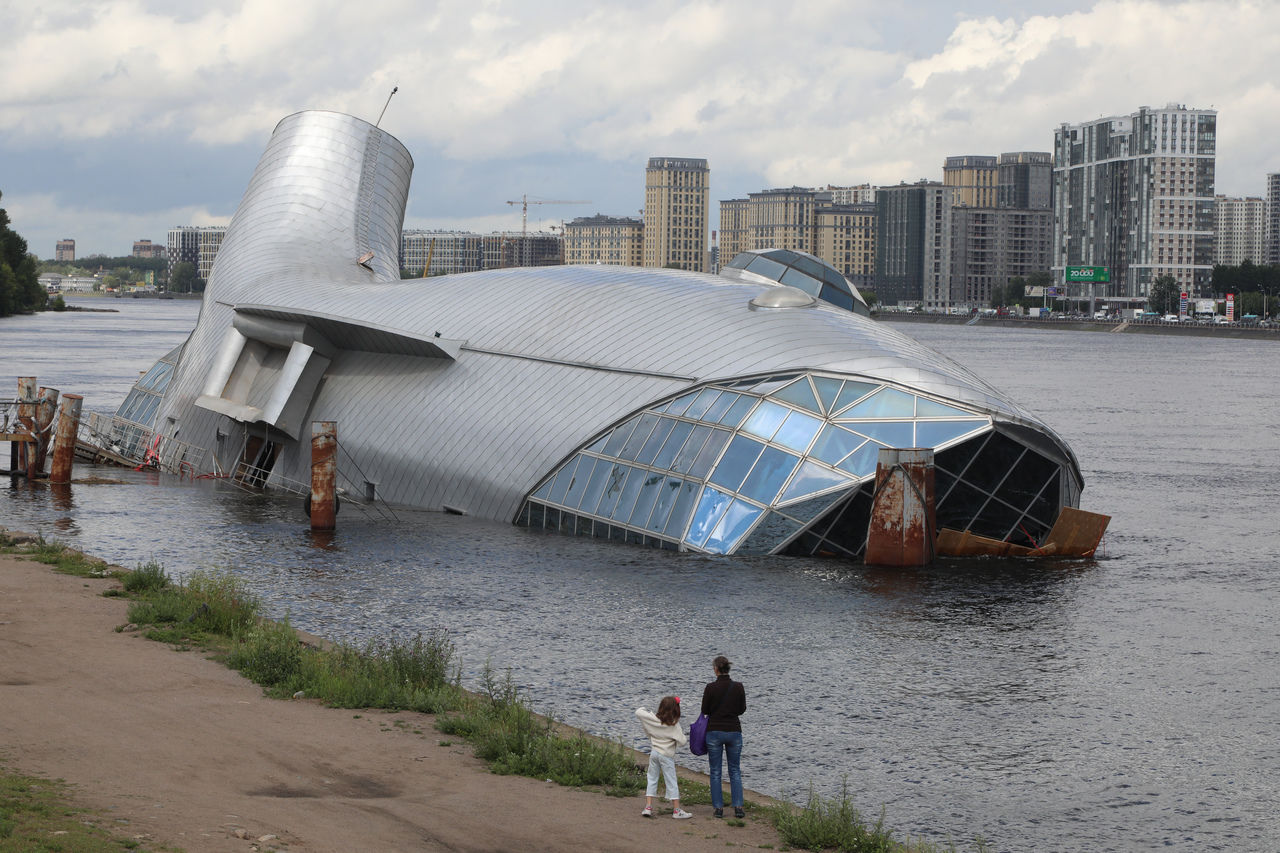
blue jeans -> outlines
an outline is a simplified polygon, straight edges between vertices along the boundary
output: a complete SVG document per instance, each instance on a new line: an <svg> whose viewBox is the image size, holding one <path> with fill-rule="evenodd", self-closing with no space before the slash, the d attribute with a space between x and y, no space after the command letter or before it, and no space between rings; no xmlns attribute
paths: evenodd
<svg viewBox="0 0 1280 853"><path fill-rule="evenodd" d="M723 808L722 776L722 753L727 754L732 806L740 809L743 804L743 792L740 767L740 761L743 740L741 732L707 731L706 736L706 743L708 751L710 785L713 808L719 809Z"/></svg>

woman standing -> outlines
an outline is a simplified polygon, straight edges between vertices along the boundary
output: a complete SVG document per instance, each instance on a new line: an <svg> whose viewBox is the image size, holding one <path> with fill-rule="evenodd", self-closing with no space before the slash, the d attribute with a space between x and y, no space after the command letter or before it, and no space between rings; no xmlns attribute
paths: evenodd
<svg viewBox="0 0 1280 853"><path fill-rule="evenodd" d="M706 738L712 803L715 818L723 818L722 755L727 755L732 804L736 818L744 818L740 760L742 748L742 733L739 718L746 710L745 690L742 684L729 677L731 662L721 654L714 659L713 666L717 679L705 685L700 712L708 715Z"/></svg>

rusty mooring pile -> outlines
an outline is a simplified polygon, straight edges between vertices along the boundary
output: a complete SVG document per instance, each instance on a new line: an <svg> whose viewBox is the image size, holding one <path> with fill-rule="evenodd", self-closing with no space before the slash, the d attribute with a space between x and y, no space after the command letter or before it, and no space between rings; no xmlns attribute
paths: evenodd
<svg viewBox="0 0 1280 853"><path fill-rule="evenodd" d="M70 483L83 396L72 394L62 395L60 408L58 389L38 387L36 377L19 377L17 399L5 405L0 420L0 440L10 444L9 474L35 479L46 479L45 467L52 449L52 462L47 478L52 483L61 484Z"/></svg>

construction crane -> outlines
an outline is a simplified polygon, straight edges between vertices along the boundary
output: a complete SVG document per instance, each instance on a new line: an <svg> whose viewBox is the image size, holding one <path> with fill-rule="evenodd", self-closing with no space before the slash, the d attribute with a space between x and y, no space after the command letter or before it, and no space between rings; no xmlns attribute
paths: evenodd
<svg viewBox="0 0 1280 853"><path fill-rule="evenodd" d="M520 244L521 266L529 266L529 239L529 205L587 205L591 204L590 200L576 200L568 201L561 199L531 199L526 195L520 195L520 201L508 201L507 205L520 205Z"/></svg>

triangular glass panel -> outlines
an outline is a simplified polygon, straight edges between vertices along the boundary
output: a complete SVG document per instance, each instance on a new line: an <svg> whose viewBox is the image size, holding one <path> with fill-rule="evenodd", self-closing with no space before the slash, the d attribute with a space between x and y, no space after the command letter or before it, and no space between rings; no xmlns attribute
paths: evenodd
<svg viewBox="0 0 1280 853"><path fill-rule="evenodd" d="M847 455L866 441L865 437L856 434L839 426L827 425L809 453L813 457L834 466Z"/></svg>
<svg viewBox="0 0 1280 853"><path fill-rule="evenodd" d="M825 412L831 411L842 386L842 381L828 377L811 377Z"/></svg>
<svg viewBox="0 0 1280 853"><path fill-rule="evenodd" d="M743 554L769 554L798 531L801 526L798 522L776 513L768 513L756 526L751 533L739 547L736 553Z"/></svg>
<svg viewBox="0 0 1280 853"><path fill-rule="evenodd" d="M770 377L761 381L754 387L751 390L755 393L762 395L770 394L785 385L793 381L798 377L794 373L789 375Z"/></svg>
<svg viewBox="0 0 1280 853"><path fill-rule="evenodd" d="M953 440L987 426L987 421L971 420L965 421L919 421L916 425L916 446L936 448Z"/></svg>
<svg viewBox="0 0 1280 853"><path fill-rule="evenodd" d="M823 414L822 409L819 403L807 377L803 377L796 382L779 391L772 394L774 398L788 402L818 414Z"/></svg>
<svg viewBox="0 0 1280 853"><path fill-rule="evenodd" d="M670 403L667 407L666 411L671 414L675 415L679 415L683 414L690 404L698 395L699 391L693 391L678 398Z"/></svg>
<svg viewBox="0 0 1280 853"><path fill-rule="evenodd" d="M834 504L848 495L850 491L842 489L817 496L782 507L778 511L807 524L824 513Z"/></svg>
<svg viewBox="0 0 1280 853"><path fill-rule="evenodd" d="M851 483L849 476L809 461L805 461L798 470L779 498L777 503L781 504L843 484Z"/></svg>
<svg viewBox="0 0 1280 853"><path fill-rule="evenodd" d="M589 451L598 453L602 451L608 440L611 434L612 433L606 433L599 438L586 448Z"/></svg>
<svg viewBox="0 0 1280 853"><path fill-rule="evenodd" d="M858 423L851 426L854 430L874 440L887 447L896 448L909 448L916 447L913 428L914 424L910 421L888 421L886 422L870 422Z"/></svg>
<svg viewBox="0 0 1280 853"><path fill-rule="evenodd" d="M837 415L838 419L910 418L914 416L915 396L894 388L887 387Z"/></svg>
<svg viewBox="0 0 1280 853"><path fill-rule="evenodd" d="M919 418L932 417L972 417L973 413L923 397L917 397L915 417Z"/></svg>
<svg viewBox="0 0 1280 853"><path fill-rule="evenodd" d="M554 477L549 479L536 489L531 496L535 498L548 499L554 479Z"/></svg>
<svg viewBox="0 0 1280 853"><path fill-rule="evenodd" d="M839 464L839 468L848 472L859 478L866 477L875 473L877 465L878 456L881 446L874 442L868 442Z"/></svg>
<svg viewBox="0 0 1280 853"><path fill-rule="evenodd" d="M848 406L880 386L868 383L852 381L845 381L843 389L839 392L832 411L838 411Z"/></svg>

